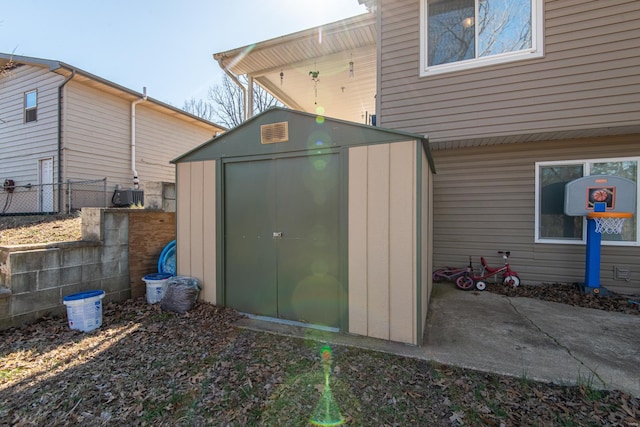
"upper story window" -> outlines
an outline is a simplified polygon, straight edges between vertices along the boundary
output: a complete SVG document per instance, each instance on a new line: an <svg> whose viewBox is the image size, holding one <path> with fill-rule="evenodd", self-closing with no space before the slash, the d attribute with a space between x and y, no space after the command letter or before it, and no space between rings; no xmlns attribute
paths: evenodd
<svg viewBox="0 0 640 427"><path fill-rule="evenodd" d="M25 123L32 122L37 120L37 91L33 90L25 93L24 102L25 116Z"/></svg>
<svg viewBox="0 0 640 427"><path fill-rule="evenodd" d="M421 0L421 76L542 56L542 10L543 0Z"/></svg>

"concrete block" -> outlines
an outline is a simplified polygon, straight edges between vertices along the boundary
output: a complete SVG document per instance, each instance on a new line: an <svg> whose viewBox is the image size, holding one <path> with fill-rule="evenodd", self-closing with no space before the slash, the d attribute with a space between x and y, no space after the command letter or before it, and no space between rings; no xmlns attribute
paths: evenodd
<svg viewBox="0 0 640 427"><path fill-rule="evenodd" d="M101 264L97 263L91 264L86 264L82 266L82 282L85 283L92 281L99 280L101 277L102 272L101 271Z"/></svg>
<svg viewBox="0 0 640 427"><path fill-rule="evenodd" d="M42 255L42 260L41 269L50 269L59 268L61 265L61 250L58 248L51 248L45 250Z"/></svg>
<svg viewBox="0 0 640 427"><path fill-rule="evenodd" d="M108 293L120 292L129 289L129 280L128 276L120 275L121 276L116 276L108 278L103 278L100 283L100 288Z"/></svg>
<svg viewBox="0 0 640 427"><path fill-rule="evenodd" d="M84 265L92 263L96 263L100 262L101 256L101 248L97 247L83 247L82 250L82 264Z"/></svg>
<svg viewBox="0 0 640 427"><path fill-rule="evenodd" d="M36 291L38 282L38 271L31 271L29 272L12 274L9 288L10 288L13 294L20 294L32 292Z"/></svg>
<svg viewBox="0 0 640 427"><path fill-rule="evenodd" d="M169 200L165 199L164 201L163 199L163 210L166 212L176 212L176 201L174 200Z"/></svg>
<svg viewBox="0 0 640 427"><path fill-rule="evenodd" d="M67 267L78 266L82 265L83 261L83 256L84 248L66 248L62 249L61 258L61 267Z"/></svg>
<svg viewBox="0 0 640 427"><path fill-rule="evenodd" d="M167 200L176 200L176 187L175 183L169 183L165 182L163 183L162 192L163 198Z"/></svg>
<svg viewBox="0 0 640 427"><path fill-rule="evenodd" d="M82 226L81 230L82 234L82 240L89 241L103 241L103 216L104 210L100 208L82 208Z"/></svg>
<svg viewBox="0 0 640 427"><path fill-rule="evenodd" d="M82 281L82 265L77 265L79 266L64 267L60 269L60 285L63 286L81 283Z"/></svg>
<svg viewBox="0 0 640 427"><path fill-rule="evenodd" d="M54 269L42 270L38 272L37 289L40 290L59 287L61 284L61 271L58 267Z"/></svg>
<svg viewBox="0 0 640 427"><path fill-rule="evenodd" d="M9 256L9 265L12 274L37 271L42 268L43 257L45 250L32 250L34 251L22 252L12 252Z"/></svg>
<svg viewBox="0 0 640 427"><path fill-rule="evenodd" d="M10 318L11 314L11 296L10 294L7 296L0 296L0 319ZM0 321L0 326L1 324L1 319Z"/></svg>
<svg viewBox="0 0 640 427"><path fill-rule="evenodd" d="M108 230L119 229L128 227L128 212L122 212L104 211L104 219L103 228L105 231Z"/></svg>
<svg viewBox="0 0 640 427"><path fill-rule="evenodd" d="M56 288L21 294L14 294L12 297L12 315L19 316L26 313L29 313L44 309L52 308L62 304L62 300L60 288Z"/></svg>
<svg viewBox="0 0 640 427"><path fill-rule="evenodd" d="M116 261L103 261L101 264L101 268L102 276L105 277L111 277L116 276L120 274L120 263L117 259Z"/></svg>
<svg viewBox="0 0 640 427"><path fill-rule="evenodd" d="M121 259L122 245L110 245L103 248L102 253L101 261L104 262L112 261Z"/></svg>

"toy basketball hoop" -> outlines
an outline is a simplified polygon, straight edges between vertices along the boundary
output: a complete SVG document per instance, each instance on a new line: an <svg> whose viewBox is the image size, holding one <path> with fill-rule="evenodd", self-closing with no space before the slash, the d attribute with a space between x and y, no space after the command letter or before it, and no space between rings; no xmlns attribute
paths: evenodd
<svg viewBox="0 0 640 427"><path fill-rule="evenodd" d="M600 286L601 241L603 234L621 234L625 221L633 216L636 209L636 183L629 179L617 176L603 175L590 175L565 183L565 214L569 216L583 216L587 217L586 232L585 265L585 282L579 286L585 294L607 295L608 291Z"/></svg>
<svg viewBox="0 0 640 427"><path fill-rule="evenodd" d="M586 217L595 221L595 232L602 234L604 233L609 234L621 234L625 220L632 217L633 213L623 212L589 212Z"/></svg>

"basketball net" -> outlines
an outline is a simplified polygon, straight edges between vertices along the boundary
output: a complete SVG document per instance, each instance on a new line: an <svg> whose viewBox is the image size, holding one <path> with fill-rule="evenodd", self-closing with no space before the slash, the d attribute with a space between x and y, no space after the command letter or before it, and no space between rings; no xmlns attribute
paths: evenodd
<svg viewBox="0 0 640 427"><path fill-rule="evenodd" d="M595 221L595 233L617 234L621 234L624 223L626 219L633 215L629 213L615 213L593 212L586 215Z"/></svg>
<svg viewBox="0 0 640 427"><path fill-rule="evenodd" d="M606 217L602 217L600 218L593 218L596 223L595 233L617 234L621 234L624 223L626 218Z"/></svg>

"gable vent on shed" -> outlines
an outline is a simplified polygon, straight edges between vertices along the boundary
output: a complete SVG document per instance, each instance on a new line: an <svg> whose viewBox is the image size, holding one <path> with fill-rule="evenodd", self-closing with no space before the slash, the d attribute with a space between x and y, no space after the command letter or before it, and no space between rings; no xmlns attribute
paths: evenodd
<svg viewBox="0 0 640 427"><path fill-rule="evenodd" d="M288 122L279 122L276 123L261 125L261 144L270 144L275 143L286 142L289 140L288 135Z"/></svg>

